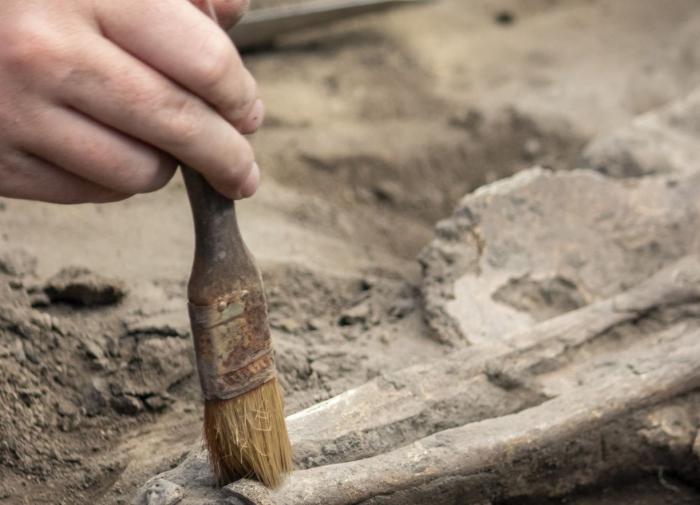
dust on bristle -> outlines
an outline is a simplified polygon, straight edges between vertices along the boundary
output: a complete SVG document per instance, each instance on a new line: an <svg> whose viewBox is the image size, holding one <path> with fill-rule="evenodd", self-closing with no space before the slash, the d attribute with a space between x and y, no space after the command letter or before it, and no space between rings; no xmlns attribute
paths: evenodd
<svg viewBox="0 0 700 505"><path fill-rule="evenodd" d="M240 478L254 478L271 488L279 486L284 480L285 476L293 470L292 452L285 421L282 394L277 380L272 380L245 395L229 400L205 402L204 423L204 440L209 453L210 462L219 485L226 485Z"/></svg>

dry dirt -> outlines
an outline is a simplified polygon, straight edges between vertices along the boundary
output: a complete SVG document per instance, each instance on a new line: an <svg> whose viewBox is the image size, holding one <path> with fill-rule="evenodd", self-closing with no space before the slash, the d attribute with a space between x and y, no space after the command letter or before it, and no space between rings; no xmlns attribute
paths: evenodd
<svg viewBox="0 0 700 505"><path fill-rule="evenodd" d="M700 10L694 0L654 0L444 0L431 5L358 19L283 41L276 49L247 55L247 62L259 80L269 111L267 126L254 140L266 181L259 195L240 206L243 231L264 272L269 293L271 320L290 413L309 406L377 375L445 353L423 323L418 293L419 265L414 259L431 237L434 222L448 215L460 197L474 188L536 164L558 169L574 166L586 141L625 124L633 117L687 93L700 82ZM180 178L160 192L112 205L64 207L0 200L0 504L126 504L135 489L149 477L176 464L199 434L201 417L184 305L184 292L193 246L191 218ZM589 491L561 502L579 505L697 503L698 494L667 478Z"/></svg>

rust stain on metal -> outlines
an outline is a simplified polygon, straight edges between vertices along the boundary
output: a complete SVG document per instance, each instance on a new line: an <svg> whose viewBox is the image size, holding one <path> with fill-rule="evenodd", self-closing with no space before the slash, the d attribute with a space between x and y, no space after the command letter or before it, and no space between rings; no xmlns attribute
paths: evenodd
<svg viewBox="0 0 700 505"><path fill-rule="evenodd" d="M275 369L267 317L267 308L264 294L259 286L250 286L218 299L213 305L200 306L190 303L189 308L197 358L197 363L202 390L206 400L227 400L249 392L275 377Z"/></svg>

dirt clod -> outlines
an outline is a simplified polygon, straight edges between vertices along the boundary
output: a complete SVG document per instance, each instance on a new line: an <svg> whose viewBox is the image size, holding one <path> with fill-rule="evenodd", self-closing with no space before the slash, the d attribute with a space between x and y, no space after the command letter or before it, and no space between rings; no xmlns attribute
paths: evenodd
<svg viewBox="0 0 700 505"><path fill-rule="evenodd" d="M121 281L107 278L82 267L66 267L48 280L43 290L53 303L61 302L89 307L99 305L109 305L119 302L126 294L126 288Z"/></svg>

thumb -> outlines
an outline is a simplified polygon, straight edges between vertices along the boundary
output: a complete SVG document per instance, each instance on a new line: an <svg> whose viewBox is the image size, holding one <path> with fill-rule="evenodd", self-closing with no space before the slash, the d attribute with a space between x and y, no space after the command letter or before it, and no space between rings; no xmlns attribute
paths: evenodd
<svg viewBox="0 0 700 505"><path fill-rule="evenodd" d="M250 0L189 0L196 6L206 14L211 17L210 9L213 9L219 23L225 30L232 28L242 17L248 9L250 4Z"/></svg>

